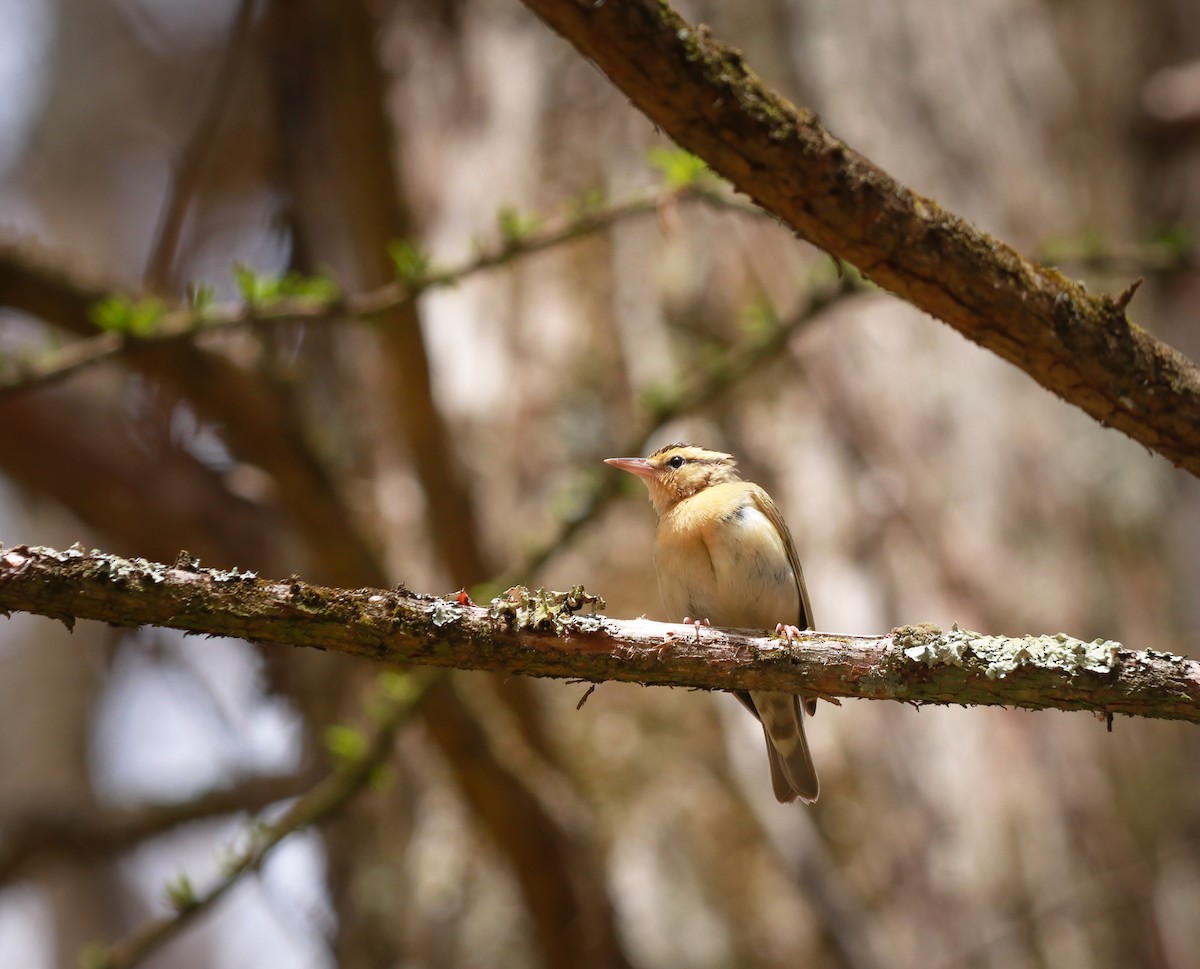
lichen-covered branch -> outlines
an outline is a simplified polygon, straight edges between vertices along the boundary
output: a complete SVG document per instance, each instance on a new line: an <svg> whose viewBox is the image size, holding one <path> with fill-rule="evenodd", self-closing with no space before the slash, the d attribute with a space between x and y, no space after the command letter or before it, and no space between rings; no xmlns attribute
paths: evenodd
<svg viewBox="0 0 1200 969"><path fill-rule="evenodd" d="M603 603L578 588L569 593L531 593L518 587L482 607L460 595L441 598L403 590L321 588L293 579L273 582L245 572L202 569L184 553L170 566L91 552L22 546L0 552L0 608L64 620L91 619L124 626L157 625L203 634L239 637L258 642L320 648L385 662L512 673L598 682L610 680L705 689L759 689L923 703L1074 709L1200 722L1200 663L1164 652L1128 650L1114 642L1084 643L1063 635L1017 638L995 637L922 625L902 627L882 636L856 636L807 631L790 645L776 637L639 620L617 620L587 612Z"/></svg>
<svg viewBox="0 0 1200 969"><path fill-rule="evenodd" d="M869 278L1017 366L1054 393L1195 474L1200 474L1200 372L1189 359L1128 320L1124 311L1134 288L1117 297L1095 296L1057 272L1031 263L1010 247L906 187L831 134L813 113L797 108L764 85L736 51L679 17L664 0L625 0L619 3L580 3L575 0L524 0L525 4L594 63L656 125L807 240L859 268Z"/></svg>

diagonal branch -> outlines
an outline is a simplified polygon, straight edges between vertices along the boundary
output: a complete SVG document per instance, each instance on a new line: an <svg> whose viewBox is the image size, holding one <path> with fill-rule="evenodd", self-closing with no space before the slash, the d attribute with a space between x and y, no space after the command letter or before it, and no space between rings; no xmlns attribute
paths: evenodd
<svg viewBox="0 0 1200 969"><path fill-rule="evenodd" d="M194 894L189 882L177 882L169 892L176 911L151 921L106 949L100 947L91 952L88 964L109 969L128 969L139 964L220 902L245 875L258 870L276 846L295 832L332 818L376 777L391 754L398 732L426 702L436 676L427 673L396 682L378 706L375 730L361 751L346 758L327 776L287 807L276 820L259 819L247 845L229 860L220 878L202 893Z"/></svg>
<svg viewBox="0 0 1200 969"><path fill-rule="evenodd" d="M1030 263L1016 251L906 187L832 135L811 112L798 109L761 83L737 52L714 39L705 27L693 28L661 0L585 3L574 0L523 0L527 6L601 68L650 120L807 240L861 269L869 278L1025 371L1042 385L1106 425L1113 426L1193 474L1200 474L1200 372L1185 356L1129 321L1123 313L1131 291L1115 299L1092 295L1057 272Z"/></svg>
<svg viewBox="0 0 1200 969"><path fill-rule="evenodd" d="M803 304L786 320L775 320L765 334L756 334L731 347L721 367L708 370L676 387L646 408L649 412L641 425L613 449L613 453L640 454L655 433L667 423L712 404L760 368L778 359L793 336L841 299L863 289L861 281L853 274L846 273L832 286L813 289ZM593 475L583 492L575 497L572 510L558 521L556 528L488 585L501 590L511 585L530 582L557 553L571 546L571 540L585 525L595 520L621 492L626 483L611 475Z"/></svg>
<svg viewBox="0 0 1200 969"><path fill-rule="evenodd" d="M778 639L734 631L576 615L586 605L603 604L578 588L567 594L545 594L514 588L487 607L406 591L329 589L300 582L262 580L252 574L199 568L184 552L173 567L94 552L19 546L0 553L0 610L29 612L73 623L79 617L125 626L154 625L282 645L315 647L384 662L598 681L608 680L705 689L754 689L923 703L1005 705L1200 721L1200 663L1153 650L1134 652L1112 642L1083 643L1062 634L1008 639L924 625L901 627L884 636L857 636L807 631L789 646Z"/></svg>

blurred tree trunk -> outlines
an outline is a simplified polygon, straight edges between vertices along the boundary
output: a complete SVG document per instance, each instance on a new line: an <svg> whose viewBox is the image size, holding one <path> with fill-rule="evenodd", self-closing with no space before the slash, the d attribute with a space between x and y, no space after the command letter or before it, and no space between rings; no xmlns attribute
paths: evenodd
<svg viewBox="0 0 1200 969"><path fill-rule="evenodd" d="M416 237L393 154L394 132L385 111L386 84L376 53L377 29L364 3L333 0L280 0L272 5L268 22L284 178L292 196L302 251L318 266L330 265L343 285L355 289L377 287L393 278L388 243ZM442 687L425 707L430 735L447 757L468 803L510 862L525 895L544 966L618 966L624 964L595 848L582 836L568 834L520 778L492 755L485 730L451 688ZM416 468L426 506L428 535L453 586L477 584L490 574L481 554L479 533L450 430L436 402L417 303L383 315L376 333L382 353L382 378L373 373L385 412L384 427L394 428ZM334 901L340 916L337 950L343 969L402 962L405 947L395 905L356 906L362 873L380 862L379 844L364 835L361 813L372 808L358 804L326 831ZM384 584L383 574L342 576L343 584ZM390 433L380 446L387 454Z"/></svg>
<svg viewBox="0 0 1200 969"><path fill-rule="evenodd" d="M15 813L52 811L57 804L90 802L94 807L88 758L93 714L98 688L103 683L101 664L109 634L101 627L88 629L84 644L62 627L12 622L13 636L0 658L0 707L4 712L6 727L0 734L0 803ZM71 965L88 944L117 935L130 913L121 909L124 891L116 860L109 857L49 857L37 861L24 874L28 885L38 887L49 910L56 962L63 967ZM51 533L50 514L35 515L43 534ZM90 652L90 660L81 662L78 650L82 646Z"/></svg>

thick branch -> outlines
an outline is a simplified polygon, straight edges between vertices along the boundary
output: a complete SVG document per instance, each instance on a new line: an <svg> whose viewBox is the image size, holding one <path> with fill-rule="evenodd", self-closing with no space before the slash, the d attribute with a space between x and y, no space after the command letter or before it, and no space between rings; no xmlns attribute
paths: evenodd
<svg viewBox="0 0 1200 969"><path fill-rule="evenodd" d="M1200 474L1200 372L1186 357L1127 320L1122 298L1094 297L1058 273L1027 262L1016 251L902 185L829 133L812 113L798 109L760 83L738 53L713 39L705 27L693 28L659 0L624 0L618 3L580 3L575 0L524 0L542 19L600 67L643 114L807 240L859 268L875 282L955 328L965 336L1015 364L1048 389L1195 474Z"/></svg>
<svg viewBox="0 0 1200 969"><path fill-rule="evenodd" d="M1011 639L924 626L902 627L879 637L807 632L789 646L778 639L739 632L574 614L592 599L581 592L544 595L512 590L487 608L402 590L344 590L316 587L297 580L267 581L248 573L201 569L183 553L173 567L71 548L65 551L21 546L0 553L0 609L34 613L69 622L82 618L129 626L148 624L275 644L316 647L387 662L599 681L611 680L704 689L760 689L923 703L1009 705L1030 708L1078 709L1200 722L1200 663L1157 651L1133 652L1111 642L1086 644L1062 635Z"/></svg>

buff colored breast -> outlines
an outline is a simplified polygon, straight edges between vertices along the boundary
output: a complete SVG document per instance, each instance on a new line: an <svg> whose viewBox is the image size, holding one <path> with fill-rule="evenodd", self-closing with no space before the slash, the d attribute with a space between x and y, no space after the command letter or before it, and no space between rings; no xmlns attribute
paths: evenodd
<svg viewBox="0 0 1200 969"><path fill-rule="evenodd" d="M758 485L739 481L712 486L676 504L662 515L657 526L656 565L662 598L670 622L686 617L709 620L715 625L739 628L773 629L778 622L797 623L802 613L801 602L783 538L755 501Z"/></svg>

